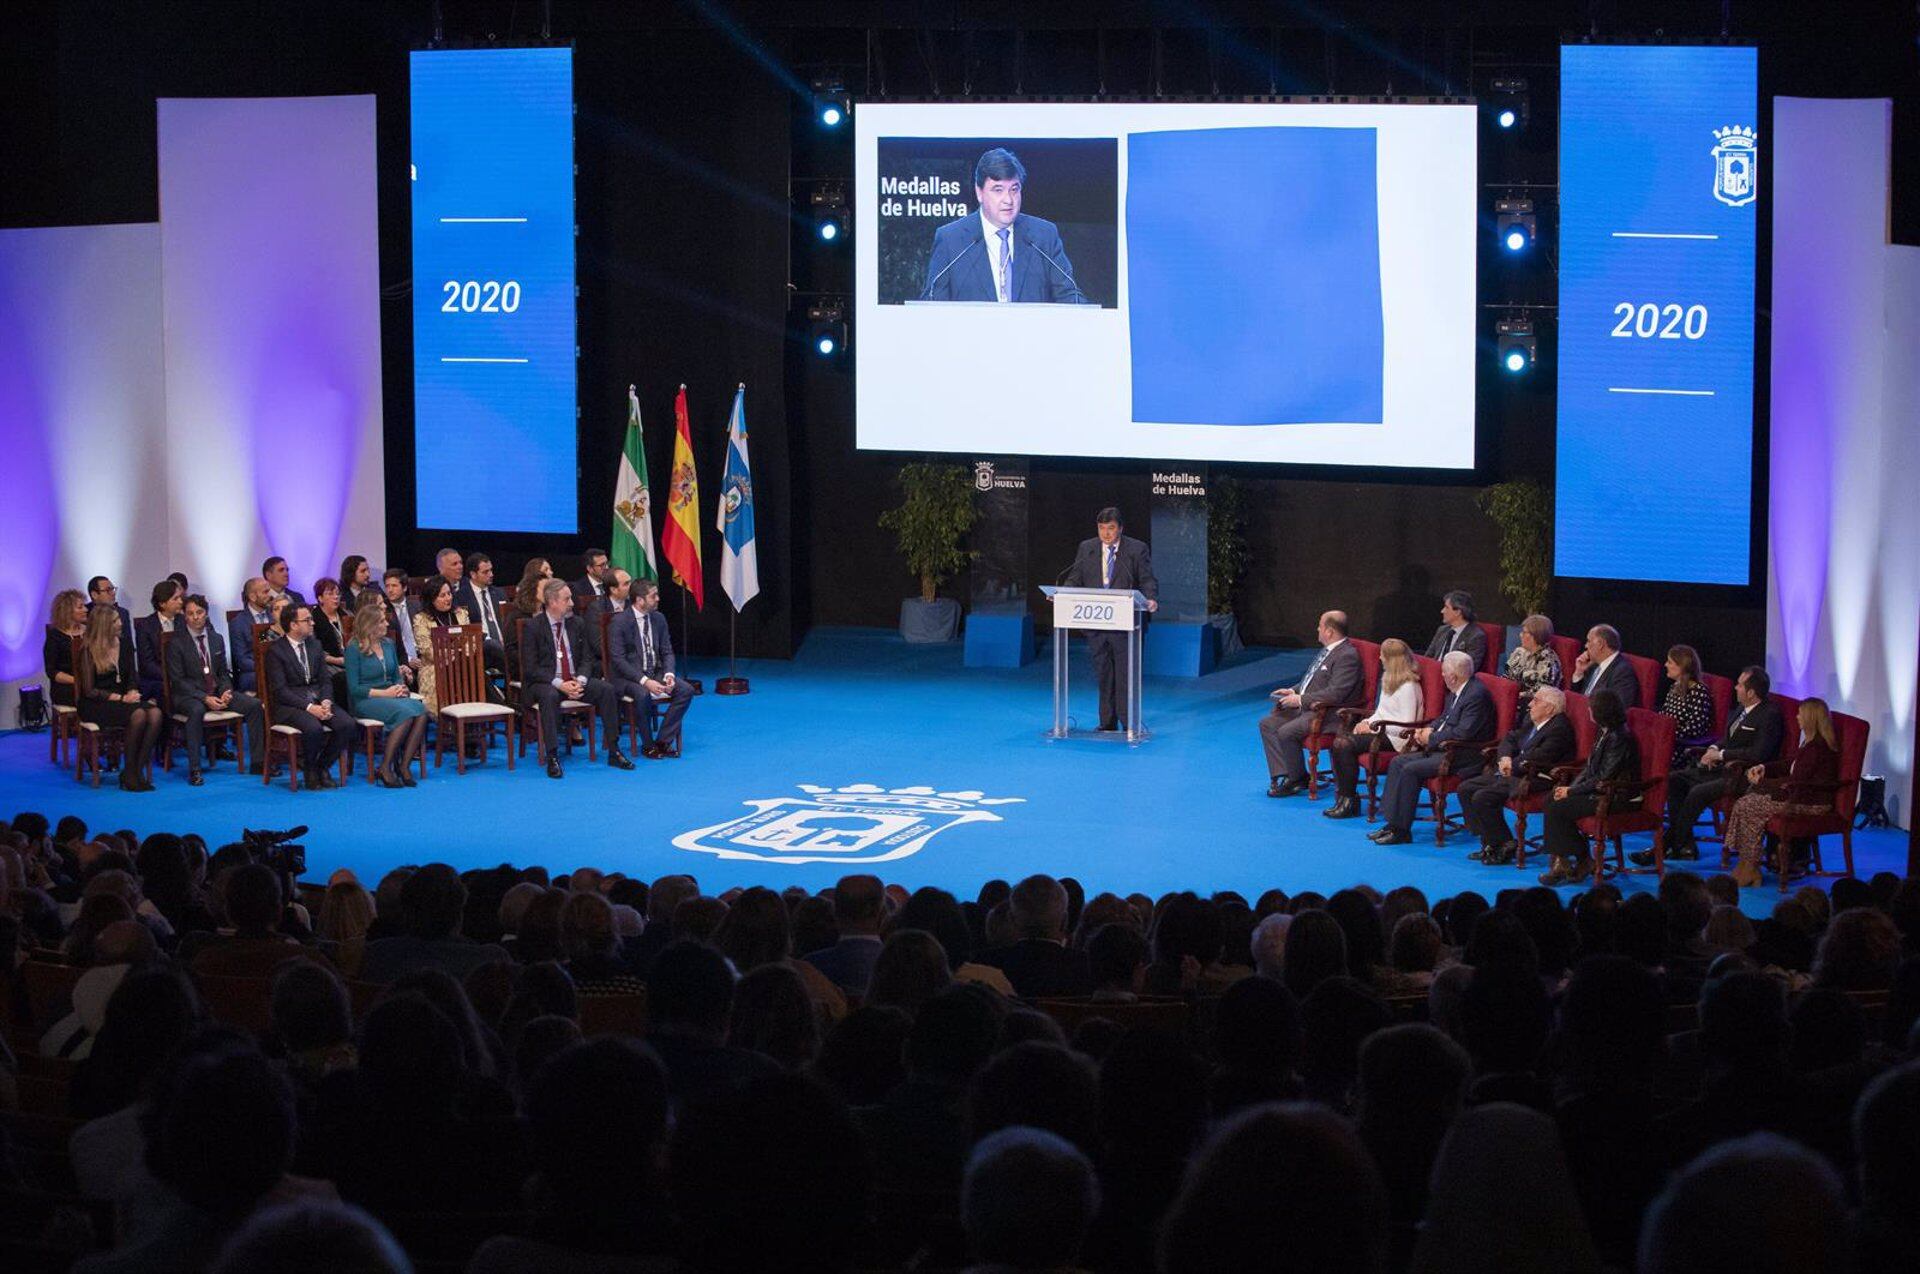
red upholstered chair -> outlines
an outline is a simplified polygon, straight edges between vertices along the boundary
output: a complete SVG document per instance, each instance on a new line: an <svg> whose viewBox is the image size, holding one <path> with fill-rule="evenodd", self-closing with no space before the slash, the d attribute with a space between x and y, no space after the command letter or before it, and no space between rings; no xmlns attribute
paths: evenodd
<svg viewBox="0 0 1920 1274"><path fill-rule="evenodd" d="M1781 893L1788 889L1791 842L1802 838L1813 841L1812 865L1815 875L1854 875L1851 833L1871 725L1861 718L1837 712L1831 714L1839 748L1838 778L1832 788L1833 806L1829 812L1809 815L1778 814L1767 823L1767 831L1778 837L1779 859L1776 865ZM1825 872L1819 855L1819 836L1834 834L1841 836L1845 866L1844 873Z"/></svg>
<svg viewBox="0 0 1920 1274"><path fill-rule="evenodd" d="M1626 727L1633 735L1640 756L1639 778L1601 783L1599 803L1594 814L1580 821L1578 827L1591 841L1595 879L1603 872L1606 846L1610 841L1614 849L1616 875L1629 872L1621 837L1628 833L1649 832L1653 835L1654 873L1664 875L1665 805L1675 731L1675 720L1658 712L1636 707L1628 710ZM1641 798L1638 805L1624 804L1637 794Z"/></svg>
<svg viewBox="0 0 1920 1274"><path fill-rule="evenodd" d="M1770 700L1778 707L1783 724L1782 742L1775 763L1784 770L1789 769L1799 750L1799 729L1797 721L1800 699L1780 694L1770 694ZM1707 809L1713 831L1710 836L1695 838L1720 840L1722 844L1721 863L1723 870L1731 865L1728 849L1724 840L1725 819L1738 795L1730 793Z"/></svg>
<svg viewBox="0 0 1920 1274"><path fill-rule="evenodd" d="M1465 825L1457 819L1450 823L1446 813L1447 797L1458 788L1462 780L1453 772L1457 757L1479 753L1495 746L1513 727L1518 709L1519 684L1490 672L1479 672L1474 675L1493 697L1496 711L1495 734L1489 739L1451 741L1443 745L1442 769L1427 783L1426 791L1435 823L1436 844L1444 844L1447 831Z"/></svg>
<svg viewBox="0 0 1920 1274"><path fill-rule="evenodd" d="M1712 705L1712 739L1702 741L1702 745L1713 742L1724 735L1732 710L1735 683L1733 678L1702 672L1701 679L1708 691Z"/></svg>
<svg viewBox="0 0 1920 1274"><path fill-rule="evenodd" d="M1531 816L1541 814L1557 780L1570 779L1579 773L1590 755L1597 733L1587 696L1569 692L1565 696L1564 712L1574 731L1575 751L1571 761L1547 773L1536 775L1521 795L1510 797L1506 807L1515 814L1515 832L1517 847L1515 865L1524 869L1529 844L1526 827Z"/></svg>
<svg viewBox="0 0 1920 1274"><path fill-rule="evenodd" d="M1418 654L1413 656L1421 678L1423 713L1419 720L1383 722L1378 724L1414 727L1423 727L1431 723L1445 699L1446 689L1439 662ZM1380 733L1376 731L1375 740L1367 751L1357 755L1358 764L1367 774L1368 822L1377 821L1378 787L1380 776L1400 754L1389 745L1385 745ZM1345 711L1364 716L1369 713L1350 709Z"/></svg>
<svg viewBox="0 0 1920 1274"><path fill-rule="evenodd" d="M1635 674L1638 683L1639 707L1657 711L1661 701L1660 694L1664 676L1664 663L1660 660L1623 652Z"/></svg>
<svg viewBox="0 0 1920 1274"><path fill-rule="evenodd" d="M1505 626L1495 623L1475 621L1477 627L1481 629L1486 638L1486 653L1480 671L1498 674L1501 670L1505 651L1504 646L1506 633Z"/></svg>
<svg viewBox="0 0 1920 1274"><path fill-rule="evenodd" d="M1321 751L1331 747L1340 734L1327 719L1333 713L1322 708L1315 715L1312 727L1303 740L1307 759L1308 793L1310 799L1316 799L1323 772L1319 763ZM1380 671L1380 649L1378 643L1352 638L1348 638L1362 662L1363 688L1361 702L1365 709L1360 715L1369 715L1377 702ZM1331 770L1326 770L1324 776L1331 777Z"/></svg>
<svg viewBox="0 0 1920 1274"><path fill-rule="evenodd" d="M1551 638L1549 643L1559 660L1561 667L1563 688L1572 685L1574 666L1584 648L1584 641L1580 638L1557 634Z"/></svg>

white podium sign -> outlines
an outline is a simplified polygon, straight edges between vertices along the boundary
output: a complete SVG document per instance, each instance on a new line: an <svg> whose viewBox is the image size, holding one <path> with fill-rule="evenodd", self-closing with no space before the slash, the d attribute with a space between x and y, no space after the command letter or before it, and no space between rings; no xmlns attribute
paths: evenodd
<svg viewBox="0 0 1920 1274"><path fill-rule="evenodd" d="M1056 631L1063 629L1089 629L1113 631L1130 631L1134 626L1134 606L1126 599L1125 590L1063 590L1056 591L1053 597L1053 626ZM1108 594L1113 592L1122 594L1118 600ZM1096 596L1086 596L1091 591Z"/></svg>
<svg viewBox="0 0 1920 1274"><path fill-rule="evenodd" d="M1135 589L1040 587L1053 606L1054 686L1054 722L1044 736L1049 739L1088 738L1121 740L1135 745L1150 736L1141 721L1142 687L1142 623L1147 613L1147 598ZM1122 693L1127 708L1125 732L1074 730L1068 724L1068 637L1073 630L1127 632L1128 678Z"/></svg>

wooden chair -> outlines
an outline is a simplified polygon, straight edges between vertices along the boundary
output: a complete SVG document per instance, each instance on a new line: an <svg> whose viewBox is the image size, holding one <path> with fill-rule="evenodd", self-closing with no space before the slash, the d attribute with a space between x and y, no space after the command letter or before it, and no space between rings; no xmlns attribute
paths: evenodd
<svg viewBox="0 0 1920 1274"><path fill-rule="evenodd" d="M1340 735L1339 731L1328 729L1327 717L1338 714L1338 709L1321 708L1316 711L1310 727L1303 741L1305 750L1309 800L1316 799L1322 777L1331 778L1331 769L1323 770L1320 764L1321 752L1331 748ZM1368 712L1376 702L1380 672L1379 643L1348 637L1348 642L1360 657L1362 668L1362 704Z"/></svg>
<svg viewBox="0 0 1920 1274"><path fill-rule="evenodd" d="M666 702L648 696L644 706L637 704L632 696L623 694L621 698L621 711L627 730L629 755L639 755L639 711L647 712L649 733L657 739L666 709ZM610 626L615 614L609 611L598 615L598 637L603 674L610 672ZM672 756L681 755L681 739L676 738L672 746Z"/></svg>
<svg viewBox="0 0 1920 1274"><path fill-rule="evenodd" d="M302 770L304 735L298 727L273 722L275 712L271 668L266 656L271 625L254 625L254 651L256 681L268 723L268 745L262 772L263 785L270 784L277 753L284 751L288 772L289 791L297 791ZM343 749L338 764L341 784L346 783L349 749Z"/></svg>
<svg viewBox="0 0 1920 1274"><path fill-rule="evenodd" d="M1131 1002L1099 1002L1088 999L1043 998L1034 1000L1032 1006L1053 1019L1069 1037L1085 1021L1096 1018L1105 1018L1124 1028L1143 1027L1167 1030L1184 1036L1192 1019L1192 1005L1185 999L1142 999Z"/></svg>
<svg viewBox="0 0 1920 1274"><path fill-rule="evenodd" d="M246 751L241 733L244 718L240 713L221 710L206 712L202 719L206 738L211 741L231 740L236 757L236 769L243 773L246 765ZM171 697L171 678L162 674L162 706L168 723L159 742L162 768L171 771L172 754L181 737L180 732L188 720L186 713L175 711ZM162 669L166 669L169 646L176 634L162 631L160 635ZM194 767L194 758L188 759L189 769Z"/></svg>
<svg viewBox="0 0 1920 1274"><path fill-rule="evenodd" d="M77 726L79 741L75 765L75 780L81 782L90 770L93 788L99 787L105 761L116 759L124 766L125 728L79 720ZM91 681L91 664L86 654L83 639L76 636L73 640L72 655L75 678L76 703L83 696ZM151 779L151 755L145 777Z"/></svg>
<svg viewBox="0 0 1920 1274"><path fill-rule="evenodd" d="M524 635L528 617L516 617L513 622L514 641L509 651L509 683L520 690L518 751L523 756L528 745L529 735L537 742L539 735L537 710L526 695L523 667ZM570 732L564 728L571 717L583 723L590 759L596 759L595 724L596 712L592 705L584 701L563 699L560 705L560 729L556 729L556 742L564 745L571 752ZM611 747L618 740L609 740Z"/></svg>
<svg viewBox="0 0 1920 1274"><path fill-rule="evenodd" d="M483 648L484 630L477 624L432 627L430 657L434 663L437 712L434 754L435 769L441 765L450 726L454 737L457 773L464 775L468 726L478 726L483 751L491 747L493 727L502 726L506 731L506 750L509 770L515 765L517 715L512 708L488 701Z"/></svg>
<svg viewBox="0 0 1920 1274"><path fill-rule="evenodd" d="M80 977L87 971L86 967L30 958L19 965L19 975L30 1021L25 1027L35 1036L42 1034L55 1023L55 1008L70 1001L71 994Z"/></svg>
<svg viewBox="0 0 1920 1274"><path fill-rule="evenodd" d="M47 692L50 717L49 745L51 762L64 767L68 763L78 731L78 695L77 672L75 683L62 686L49 671L47 679ZM46 625L46 632L49 641L61 636L51 625ZM77 668L77 664L70 663L70 667Z"/></svg>

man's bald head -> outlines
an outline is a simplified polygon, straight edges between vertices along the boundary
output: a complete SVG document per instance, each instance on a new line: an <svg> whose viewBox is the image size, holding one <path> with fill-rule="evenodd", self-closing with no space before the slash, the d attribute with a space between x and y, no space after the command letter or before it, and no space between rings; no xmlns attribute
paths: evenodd
<svg viewBox="0 0 1920 1274"><path fill-rule="evenodd" d="M123 920L106 925L94 939L95 963L102 965L121 964L144 965L152 962L158 958L158 948L151 931L143 924L135 920Z"/></svg>

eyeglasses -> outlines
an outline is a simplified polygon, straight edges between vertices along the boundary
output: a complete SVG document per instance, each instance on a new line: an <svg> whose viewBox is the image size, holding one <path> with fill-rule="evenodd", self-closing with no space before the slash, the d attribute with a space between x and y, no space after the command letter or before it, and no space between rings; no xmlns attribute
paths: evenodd
<svg viewBox="0 0 1920 1274"><path fill-rule="evenodd" d="M116 586L111 583L105 583L98 586L94 591L97 593L113 593L117 592Z"/></svg>

